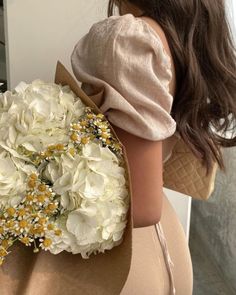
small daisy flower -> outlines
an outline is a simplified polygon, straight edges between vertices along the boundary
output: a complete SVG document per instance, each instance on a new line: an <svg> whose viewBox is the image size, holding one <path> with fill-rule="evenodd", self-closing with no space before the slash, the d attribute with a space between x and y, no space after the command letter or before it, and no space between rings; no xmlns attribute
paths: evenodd
<svg viewBox="0 0 236 295"><path fill-rule="evenodd" d="M40 247L45 250L49 250L51 245L52 245L52 239L48 238L42 238L38 240L40 241L39 247Z"/></svg>
<svg viewBox="0 0 236 295"><path fill-rule="evenodd" d="M18 220L20 221L16 223L14 228L15 228L16 231L20 233L27 233L29 231L30 227L30 225L29 220L25 219L20 219L22 220Z"/></svg>
<svg viewBox="0 0 236 295"><path fill-rule="evenodd" d="M0 224L0 239L4 236L5 230L4 226L2 225L4 224Z"/></svg>
<svg viewBox="0 0 236 295"><path fill-rule="evenodd" d="M8 252L5 248L0 246L0 259L3 259L6 255L7 257Z"/></svg>
<svg viewBox="0 0 236 295"><path fill-rule="evenodd" d="M17 217L17 211L16 206L14 206L6 208L6 211L4 213L4 217L7 218L13 218Z"/></svg>
<svg viewBox="0 0 236 295"><path fill-rule="evenodd" d="M34 201L38 206L42 206L47 203L48 200L49 202L49 197L48 199L47 195L43 194L37 194L34 199Z"/></svg>
<svg viewBox="0 0 236 295"><path fill-rule="evenodd" d="M34 240L34 239L28 236L24 236L20 238L19 237L19 241L26 245L26 246L30 246Z"/></svg>

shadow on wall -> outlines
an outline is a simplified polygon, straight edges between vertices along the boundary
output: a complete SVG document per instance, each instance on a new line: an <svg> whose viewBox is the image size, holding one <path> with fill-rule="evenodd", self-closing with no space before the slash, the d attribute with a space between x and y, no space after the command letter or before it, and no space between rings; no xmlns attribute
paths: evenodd
<svg viewBox="0 0 236 295"><path fill-rule="evenodd" d="M223 151L223 155L226 167L226 173L224 173L219 170L217 172L214 191L207 202L201 201L193 200L192 205L191 232L195 232L199 239L199 247L202 247L201 252L205 254L205 259L211 259L217 267L220 272L221 277L225 284L236 294L236 282L235 278L236 274L236 172L236 147L231 148L225 148ZM195 242L198 242L197 238Z"/></svg>
<svg viewBox="0 0 236 295"><path fill-rule="evenodd" d="M0 1L0 92L3 92L7 90L6 75L6 63L5 46L4 27L3 11L2 2L3 1Z"/></svg>

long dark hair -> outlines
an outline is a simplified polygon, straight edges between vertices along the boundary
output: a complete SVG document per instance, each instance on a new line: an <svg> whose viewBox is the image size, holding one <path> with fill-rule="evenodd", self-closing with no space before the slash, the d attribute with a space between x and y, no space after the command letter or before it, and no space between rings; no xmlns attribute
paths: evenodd
<svg viewBox="0 0 236 295"><path fill-rule="evenodd" d="M217 161L220 169L225 170L221 147L230 147L236 145L236 138L235 133L231 132L232 137L228 138L224 136L225 132L235 130L236 114L236 58L232 35L227 19L224 0L129 0L128 2L134 5L146 13L142 14L148 16L155 20L162 28L167 38L173 58L175 66L177 87L172 107L171 114L177 124L177 130L182 138L196 156L200 158L208 173L212 167L213 161ZM108 17L112 15L115 7L120 5L128 0L110 0L108 6Z"/></svg>

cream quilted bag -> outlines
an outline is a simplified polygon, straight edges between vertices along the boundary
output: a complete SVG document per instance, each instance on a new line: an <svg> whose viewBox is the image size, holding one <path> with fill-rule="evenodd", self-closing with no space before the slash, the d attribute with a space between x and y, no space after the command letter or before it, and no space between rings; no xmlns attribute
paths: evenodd
<svg viewBox="0 0 236 295"><path fill-rule="evenodd" d="M174 190L200 200L207 200L210 196L213 191L216 173L218 167L218 163L214 161L213 167L210 172L208 176L206 176L206 171L205 167L201 164L200 160L193 154L189 148L181 138L179 138L174 147L171 155L169 159L164 163L163 168L163 186L172 190Z"/></svg>

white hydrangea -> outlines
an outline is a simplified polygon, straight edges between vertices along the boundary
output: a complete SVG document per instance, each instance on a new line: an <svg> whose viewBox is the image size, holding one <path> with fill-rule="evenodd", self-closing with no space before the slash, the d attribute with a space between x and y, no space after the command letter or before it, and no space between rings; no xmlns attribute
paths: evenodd
<svg viewBox="0 0 236 295"><path fill-rule="evenodd" d="M124 175L124 168L120 167L117 157L112 153L108 147L102 147L94 143L88 143L83 147L81 155L72 156L68 155L60 157L54 162L50 162L45 170L45 174L50 180L54 182L53 189L57 194L61 195L61 203L65 210L69 210L67 222L63 227L63 234L59 244L62 250L67 248L68 236L70 237L69 242L74 241L74 249L81 246L93 247L97 248L98 243L101 251L108 249L115 242L121 239L126 223L124 217L128 211L126 181ZM57 246L54 250L59 251Z"/></svg>
<svg viewBox="0 0 236 295"><path fill-rule="evenodd" d="M15 150L17 146L21 145L31 151L38 152L44 150L46 146L59 142L64 143L68 142L68 129L70 126L71 121L82 115L84 111L84 106L81 101L82 100L75 101L75 95L70 91L68 87L61 88L63 87L53 83L46 83L40 80L35 80L30 85L22 83L17 87L15 92L11 96L9 91L0 95L0 132L1 146L10 148Z"/></svg>
<svg viewBox="0 0 236 295"><path fill-rule="evenodd" d="M60 213L54 221L57 228L61 231L61 235L55 235L52 230L46 230L44 237L53 242L48 243L48 250L55 255L64 250L76 254L80 253L83 258L88 258L91 253L103 252L121 243L127 220L126 218L129 206L129 198L125 176L125 171L115 153L107 146L102 146L97 142L90 141L82 146L80 152L75 153L65 152L57 154L43 162L38 167L29 155L41 155L50 145L62 144L71 149L70 134L71 122L77 122L84 113L86 107L80 99L75 96L68 86L63 86L52 83L46 83L40 80L35 80L30 84L20 83L13 92L8 91L0 95L0 208L6 205L17 206L26 194L28 176L33 175L49 184L51 190L58 198L60 205Z"/></svg>
<svg viewBox="0 0 236 295"><path fill-rule="evenodd" d="M13 206L19 203L20 199L21 200L26 189L26 175L23 170L17 168L15 164L17 163L17 159L14 160L6 151L1 151L0 154L0 207L4 205L8 204Z"/></svg>

